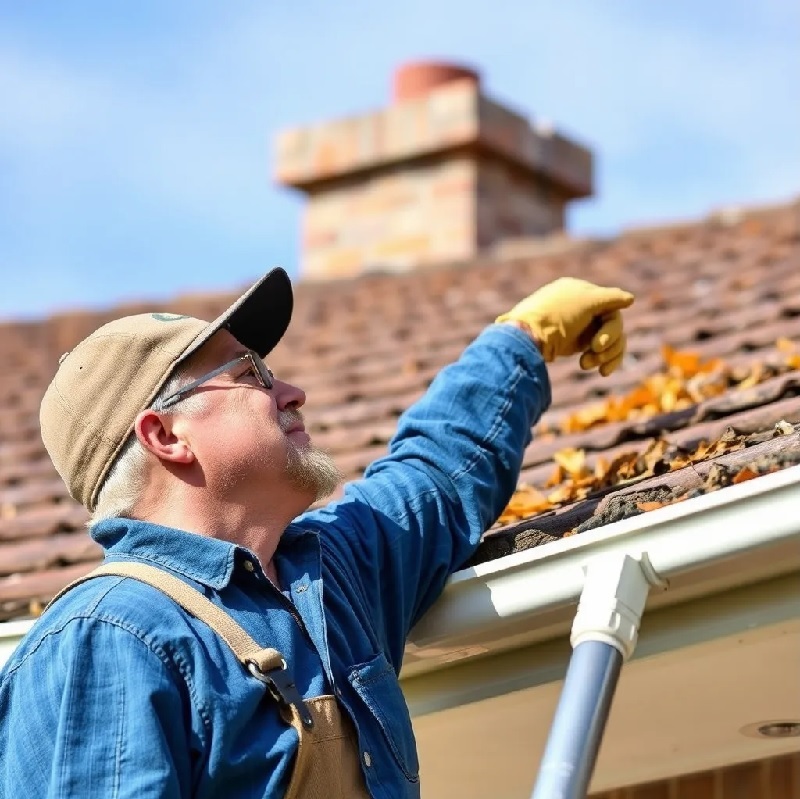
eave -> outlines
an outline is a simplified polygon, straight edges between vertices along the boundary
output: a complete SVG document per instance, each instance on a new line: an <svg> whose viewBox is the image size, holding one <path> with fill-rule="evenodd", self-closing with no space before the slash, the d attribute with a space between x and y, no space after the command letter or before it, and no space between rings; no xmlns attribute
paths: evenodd
<svg viewBox="0 0 800 799"><path fill-rule="evenodd" d="M423 781L434 796L446 788L462 797L527 795L532 786L570 654L569 631L584 581L584 566L595 558L625 553L637 558L645 552L656 572L670 584L666 591L651 591L645 611L637 651L624 667L592 789L603 790L800 749L799 739L766 740L751 737L741 730L754 722L800 717L800 503L800 467L795 467L454 574L438 603L413 631L401 680L412 712L421 755Z"/></svg>

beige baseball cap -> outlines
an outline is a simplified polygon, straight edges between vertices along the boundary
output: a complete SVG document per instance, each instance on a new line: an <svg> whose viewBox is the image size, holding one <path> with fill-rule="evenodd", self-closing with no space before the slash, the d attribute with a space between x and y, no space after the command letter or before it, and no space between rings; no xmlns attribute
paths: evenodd
<svg viewBox="0 0 800 799"><path fill-rule="evenodd" d="M54 465L72 496L91 511L95 509L98 493L110 468L133 429L136 416L150 405L178 364L198 350L215 333L225 327L243 344L263 357L275 347L289 325L293 304L292 285L286 272L278 267L266 274L214 321L210 323L188 316L160 313L146 313L117 319L101 327L61 357L57 371L44 396L40 408L40 422L42 439Z"/></svg>

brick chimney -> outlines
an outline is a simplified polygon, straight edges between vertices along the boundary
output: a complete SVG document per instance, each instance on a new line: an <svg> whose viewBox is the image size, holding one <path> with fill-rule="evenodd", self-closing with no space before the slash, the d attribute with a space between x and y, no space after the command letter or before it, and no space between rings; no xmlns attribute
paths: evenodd
<svg viewBox="0 0 800 799"><path fill-rule="evenodd" d="M592 155L589 150L551 130L532 127L524 117L484 96L476 71L456 64L424 61L404 65L394 74L392 103L383 110L283 132L277 140L276 176L279 183L302 191L308 196L302 227L302 277L306 279L343 277L374 270L408 270L420 265L467 260L499 241L510 238L539 236L563 229L567 201L592 195Z"/></svg>

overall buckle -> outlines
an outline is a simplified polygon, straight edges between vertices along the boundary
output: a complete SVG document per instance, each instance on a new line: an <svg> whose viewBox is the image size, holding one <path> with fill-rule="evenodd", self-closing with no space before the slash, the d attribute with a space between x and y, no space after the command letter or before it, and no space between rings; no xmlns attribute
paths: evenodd
<svg viewBox="0 0 800 799"><path fill-rule="evenodd" d="M308 708L301 696L284 659L281 666L267 671L262 671L254 661L247 661L247 668L251 675L267 686L268 689L275 700L286 707L293 706L297 711L301 719L304 728L309 730L313 728L314 721Z"/></svg>

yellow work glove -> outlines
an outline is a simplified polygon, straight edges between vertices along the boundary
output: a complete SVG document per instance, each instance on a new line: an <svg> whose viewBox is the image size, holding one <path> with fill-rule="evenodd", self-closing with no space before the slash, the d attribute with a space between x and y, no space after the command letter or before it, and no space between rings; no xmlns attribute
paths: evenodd
<svg viewBox="0 0 800 799"><path fill-rule="evenodd" d="M523 328L527 328L539 347L546 362L550 362L559 357L568 356L581 352L580 365L585 371L597 367L603 376L611 374L622 362L626 345L621 310L630 306L634 300L634 295L619 288L603 287L575 278L562 277L544 286L524 299L508 312L498 317L497 322L518 322Z"/></svg>

